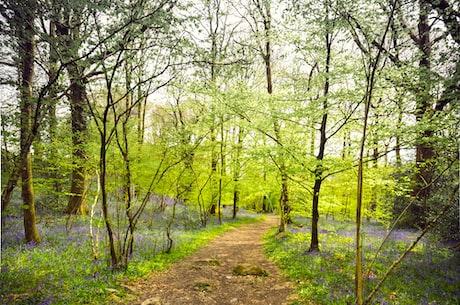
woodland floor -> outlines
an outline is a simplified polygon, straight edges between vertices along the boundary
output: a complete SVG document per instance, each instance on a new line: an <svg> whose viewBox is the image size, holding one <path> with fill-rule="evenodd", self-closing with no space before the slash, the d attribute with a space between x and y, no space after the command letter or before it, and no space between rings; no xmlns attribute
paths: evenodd
<svg viewBox="0 0 460 305"><path fill-rule="evenodd" d="M129 284L135 294L132 301L123 303L134 305L186 305L200 304L207 305L215 304L222 305L246 305L253 304L276 305L289 304L295 300L292 284L287 278L282 275L276 265L264 256L262 235L278 224L278 218L270 215L266 220L241 226L228 232L214 240L191 256L173 265L165 272L152 274L140 281ZM237 275L234 270L237 266L243 267L243 273L248 267L248 272L256 274L261 268L265 274L251 275Z"/></svg>

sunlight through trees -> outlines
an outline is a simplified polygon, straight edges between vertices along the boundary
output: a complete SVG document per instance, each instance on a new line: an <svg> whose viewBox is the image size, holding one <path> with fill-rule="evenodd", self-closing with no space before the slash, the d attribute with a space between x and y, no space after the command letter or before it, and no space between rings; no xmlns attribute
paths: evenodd
<svg viewBox="0 0 460 305"><path fill-rule="evenodd" d="M322 1L220 0L173 1L165 0L67 0L6 0L0 3L0 85L1 103L2 225L11 217L22 217L25 243L34 245L47 238L37 225L63 217L68 232L80 218L90 219L91 245L96 261L105 248L110 269L128 271L143 229L160 225L168 254L179 238L173 233L177 226L205 228L216 220L221 225L247 211L279 214L278 235L290 236L298 218L306 219L308 255L319 255L329 245L321 241L327 234L322 219L355 223L355 277L354 304L369 304L380 286L368 279L368 257L363 252L366 227L377 223L391 232L397 228L416 230L423 235L429 230L440 241L460 241L460 223L456 193L459 181L460 16L458 3L451 0L370 1L326 0ZM389 275L380 272L383 281Z"/></svg>

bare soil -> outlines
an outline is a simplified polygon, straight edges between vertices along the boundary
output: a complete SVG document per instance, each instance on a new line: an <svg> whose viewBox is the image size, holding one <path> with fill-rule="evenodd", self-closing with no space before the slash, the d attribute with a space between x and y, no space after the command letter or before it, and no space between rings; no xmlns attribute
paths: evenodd
<svg viewBox="0 0 460 305"><path fill-rule="evenodd" d="M193 255L173 265L165 272L153 274L140 281L133 284L137 291L135 300L127 304L136 305L192 305L196 304L211 305L247 305L251 304L270 305L287 305L294 301L295 296L293 290L292 283L282 275L276 265L264 256L262 235L278 224L278 217L269 216L266 220L241 226L226 233L208 244Z"/></svg>

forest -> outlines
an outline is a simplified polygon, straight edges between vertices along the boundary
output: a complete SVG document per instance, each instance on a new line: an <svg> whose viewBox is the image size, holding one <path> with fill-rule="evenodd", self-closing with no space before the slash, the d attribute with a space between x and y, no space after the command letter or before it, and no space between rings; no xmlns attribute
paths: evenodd
<svg viewBox="0 0 460 305"><path fill-rule="evenodd" d="M266 252L288 276L299 283L299 298L319 304L458 304L460 293L460 106L460 4L453 0L126 0L0 0L1 188L1 304L101 304L114 302L108 296L124 297L119 284L122 278L139 278L187 255L225 231L273 213L280 217L277 229L265 236ZM432 278L414 275L419 267L432 264ZM398 277L407 277L407 282L394 283ZM320 277L328 283L311 283Z"/></svg>

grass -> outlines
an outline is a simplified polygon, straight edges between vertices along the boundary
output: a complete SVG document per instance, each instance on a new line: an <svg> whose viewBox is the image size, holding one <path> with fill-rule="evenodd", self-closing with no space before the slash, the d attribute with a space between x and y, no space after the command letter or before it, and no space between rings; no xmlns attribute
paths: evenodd
<svg viewBox="0 0 460 305"><path fill-rule="evenodd" d="M309 305L311 301L317 304L355 304L354 287L354 224L336 221L320 221L320 252L314 253L308 252L311 235L308 220L301 221L308 224L304 227L291 226L286 234L279 236L273 231L266 235L266 252L296 284L296 288L301 301ZM402 304L406 305L437 304L460 304L460 253L443 246L435 242L425 239L410 253L399 267L392 273L370 304ZM391 264L411 242L416 233L400 230L393 233L377 260L366 282L366 296ZM385 234L385 229L376 225L365 225L364 242L364 267L368 266Z"/></svg>
<svg viewBox="0 0 460 305"><path fill-rule="evenodd" d="M122 284L128 279L136 279L153 271L166 269L170 264L193 253L217 236L241 224L259 220L254 216L246 216L234 222L225 221L223 225L217 225L214 220L207 228L189 227L178 227L174 229L174 246L170 254L164 253L165 235L160 225L152 229L141 227L136 235L134 254L127 270L123 272L113 272L108 268L106 248L104 242L99 241L99 259L93 260L89 239L89 220L85 217L77 218L73 223L72 230L67 232L65 224L65 217L41 218L37 225L43 240L40 245L25 245L21 218L8 217L3 220L1 257L0 292L2 304L33 304L37 305L60 304L107 304L122 300L128 293ZM104 227L99 224L100 239L104 239Z"/></svg>

